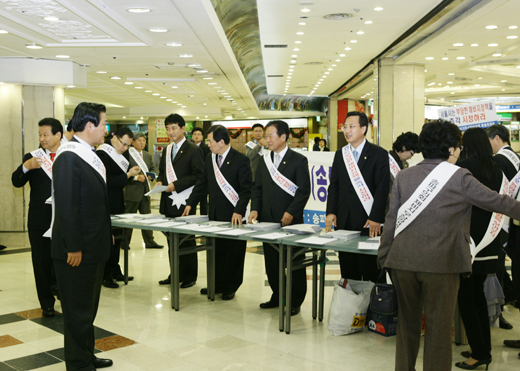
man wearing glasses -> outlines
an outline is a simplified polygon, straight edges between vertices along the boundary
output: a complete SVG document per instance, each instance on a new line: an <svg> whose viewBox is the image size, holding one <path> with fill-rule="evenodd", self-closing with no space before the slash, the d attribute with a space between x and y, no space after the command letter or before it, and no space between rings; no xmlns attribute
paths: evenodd
<svg viewBox="0 0 520 371"><path fill-rule="evenodd" d="M388 152L382 148L369 142L365 138L368 127L368 119L365 113L354 111L348 113L343 130L348 145L337 151L332 165L331 180L328 191L326 214L326 231L330 231L334 225L335 229L367 231L371 238L381 235L381 225L384 221L386 203L389 191L390 177ZM376 256L370 255L340 252L339 257L342 278L375 281L378 277L377 261Z"/></svg>
<svg viewBox="0 0 520 371"><path fill-rule="evenodd" d="M109 208L110 215L125 213L124 193L123 191L128 182L128 179L138 175L141 171L139 167L135 166L129 169L129 160L122 154L127 151L132 143L133 138L133 134L128 127L124 126L118 129L112 137L107 139L104 144L100 145L97 149L96 153L103 163L106 169L106 178ZM124 229L117 228L112 230L112 234L114 239L110 257L105 266L103 281L103 286L109 288L118 288L119 284L115 281L123 281L124 277L119 264L121 236ZM129 277L130 281L134 277Z"/></svg>

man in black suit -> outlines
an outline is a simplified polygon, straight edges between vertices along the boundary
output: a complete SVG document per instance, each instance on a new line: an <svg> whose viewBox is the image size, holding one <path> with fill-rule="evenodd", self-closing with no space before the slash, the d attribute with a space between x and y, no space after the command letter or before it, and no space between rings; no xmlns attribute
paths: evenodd
<svg viewBox="0 0 520 371"><path fill-rule="evenodd" d="M157 185L168 184L168 189L161 194L160 207L160 213L168 217L178 217L182 215L186 205L185 201L180 202L176 205L175 200L189 196L190 190L196 183L203 170L204 164L202 154L202 150L194 144L187 141L184 135L185 131L185 122L182 116L175 114L171 114L165 118L165 125L171 144L163 150L159 169L159 173ZM180 256L179 276L181 284L180 288L189 288L196 284L198 269L197 253L193 253ZM192 247L196 245L195 241L192 239L181 244L180 248L187 247ZM171 283L171 276L166 279L159 281L159 285L166 285ZM196 209L191 209L190 215L196 214ZM170 240L168 237L168 244L170 245ZM173 247L169 246L170 251Z"/></svg>
<svg viewBox="0 0 520 371"><path fill-rule="evenodd" d="M138 175L141 171L137 165L130 168L128 159L124 155L132 143L133 134L127 126L121 126L112 137L108 138L105 143L98 147L96 153L104 164L106 171L106 182L108 194L109 210L111 215L122 214L125 212L124 194L124 188L128 183L128 179ZM114 228L112 233L114 240L110 257L105 266L103 282L103 286L109 288L118 288L119 284L115 281L125 281L119 264L121 239L124 230L120 228ZM127 280L131 281L134 277L130 276Z"/></svg>
<svg viewBox="0 0 520 371"><path fill-rule="evenodd" d="M203 172L187 202L183 215L188 215L191 209L195 208L198 200L208 189L210 200L209 219L217 221L231 221L232 225L241 224L247 208L251 194L252 180L250 161L245 155L237 151L230 146L230 138L228 130L219 124L211 127L208 133L209 147L213 155L207 155ZM217 293L222 293L222 300L231 300L242 283L247 241L242 241L220 238L216 240L215 269L215 289ZM200 293L207 294L207 289L203 288Z"/></svg>
<svg viewBox="0 0 520 371"><path fill-rule="evenodd" d="M94 322L98 307L104 266L110 255L113 238L111 234L111 225L106 184L105 167L94 151L94 145L102 144L107 131L106 122L105 106L92 103L79 103L70 122L75 133L71 141L60 146L53 168L53 184L54 220L52 228L52 252L64 318L64 341L65 360L67 371L89 371L113 365L111 360L97 358L94 354Z"/></svg>
<svg viewBox="0 0 520 371"><path fill-rule="evenodd" d="M200 147L203 152L203 158L205 161L208 153L209 155L210 150L204 142L204 133L202 129L196 126L192 131L192 137L193 143ZM201 196L200 203L200 215L208 215L208 193L206 189L206 193Z"/></svg>
<svg viewBox="0 0 520 371"><path fill-rule="evenodd" d="M39 139L41 148L26 154L23 158L23 162L12 175L12 185L18 188L23 187L28 181L31 187L28 220L28 232L31 245L31 254L38 298L45 318L55 316L54 306L55 300L53 292L55 285L54 269L51 256L51 239L42 235L50 228L52 216L52 206L45 201L51 196L52 178L52 166L63 135L63 126L59 121L53 118L45 118L39 122Z"/></svg>
<svg viewBox="0 0 520 371"><path fill-rule="evenodd" d="M269 122L266 126L266 137L270 152L258 163L251 200L252 200L251 212L249 216L249 224L258 219L261 222L273 222L280 223L284 226L303 223L303 211L310 194L310 179L308 167L308 162L306 157L290 149L286 144L289 137L289 127L284 121L276 120ZM263 246L265 263L269 284L273 292L269 301L259 305L263 309L274 308L279 306L279 253L269 244L264 242ZM305 269L294 270L293 279L291 316L299 313L301 305L305 298L307 288L306 273ZM276 180L270 174L278 174L277 179L284 179L284 181ZM297 259L304 259L303 253Z"/></svg>
<svg viewBox="0 0 520 371"><path fill-rule="evenodd" d="M388 152L382 148L369 142L365 138L368 127L368 119L366 114L356 111L348 113L343 129L346 140L349 144L336 152L332 166L331 179L328 190L326 213L326 230L331 231L333 224L336 229L363 231L368 226L370 237L375 237L381 234L381 225L384 221L386 203L389 191L390 177ZM370 255L340 252L339 257L342 278L375 281L379 274L376 256ZM347 168L347 162L352 171L349 175Z"/></svg>

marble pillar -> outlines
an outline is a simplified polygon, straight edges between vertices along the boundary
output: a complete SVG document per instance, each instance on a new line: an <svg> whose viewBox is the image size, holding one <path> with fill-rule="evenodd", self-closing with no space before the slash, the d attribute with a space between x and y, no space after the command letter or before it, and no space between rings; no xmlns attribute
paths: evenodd
<svg viewBox="0 0 520 371"><path fill-rule="evenodd" d="M337 96L331 96L329 100L328 113L329 126L330 140L329 146L330 151L335 152L338 148L338 135L343 135L343 133L338 131L338 100Z"/></svg>

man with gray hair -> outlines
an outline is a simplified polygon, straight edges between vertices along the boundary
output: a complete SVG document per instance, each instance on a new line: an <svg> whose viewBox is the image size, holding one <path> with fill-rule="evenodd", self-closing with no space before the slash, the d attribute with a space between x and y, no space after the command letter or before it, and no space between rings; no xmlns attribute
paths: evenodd
<svg viewBox="0 0 520 371"><path fill-rule="evenodd" d="M125 189L124 197L126 206L125 213L135 213L138 211L142 214L151 214L151 205L150 196L144 196L151 190L150 183L154 178L146 173L155 173L155 168L152 155L143 149L146 147L146 137L144 133L134 133L133 146L128 150L130 167L139 166L141 170L140 174L129 179L128 184ZM145 248L164 248L155 241L153 235L153 231L149 230L141 230ZM133 229L127 229L125 234L126 238L125 248L129 247Z"/></svg>

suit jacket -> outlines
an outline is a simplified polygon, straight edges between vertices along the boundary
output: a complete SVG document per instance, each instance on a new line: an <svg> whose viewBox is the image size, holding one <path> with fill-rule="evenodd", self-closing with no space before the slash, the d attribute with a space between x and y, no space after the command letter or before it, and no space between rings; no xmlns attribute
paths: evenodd
<svg viewBox="0 0 520 371"><path fill-rule="evenodd" d="M203 159L206 159L207 155L211 152L208 146L206 145L204 141L202 141L198 147L202 149L203 153Z"/></svg>
<svg viewBox="0 0 520 371"><path fill-rule="evenodd" d="M51 180L42 168L30 170L24 174L23 171L23 163L30 159L33 157L29 152L23 157L23 162L12 174L12 183L14 187L21 188L28 182L29 182L31 188L30 193L30 199L28 215L28 229L40 230L44 232L48 230L50 226L52 215L52 205L44 203L51 195Z"/></svg>
<svg viewBox="0 0 520 371"><path fill-rule="evenodd" d="M192 143L186 140L179 149L172 163L174 169L178 180L174 182L175 190L179 193L195 185L203 170L203 164L202 149ZM172 192L164 192L161 194L160 209L160 213L170 217L176 217L181 216L184 210L184 205L179 209L174 205L172 205L172 201L169 197ZM164 185L168 185L166 166L167 148L164 148L159 167L159 173L158 180ZM189 214L195 214L196 210L193 208Z"/></svg>
<svg viewBox="0 0 520 371"><path fill-rule="evenodd" d="M458 273L471 272L471 259L469 246L471 213L473 205L489 211L496 211L516 218L520 217L520 203L506 195L499 195L482 184L465 169L458 169L425 210L398 235L394 238L395 227L398 209L412 194L431 171L444 160L438 159L426 159L417 165L399 172L394 182L389 211L387 215L378 253L379 266L417 272L444 273Z"/></svg>
<svg viewBox="0 0 520 371"><path fill-rule="evenodd" d="M201 176L196 184L187 204L194 208L202 197L209 191L209 219L219 221L230 221L234 212L244 216L251 196L252 178L250 163L249 159L243 154L231 147L221 167L220 171L228 183L232 186L239 196L239 200L235 206L228 200L218 184L214 172L211 154L206 157L204 168Z"/></svg>
<svg viewBox="0 0 520 371"><path fill-rule="evenodd" d="M261 222L280 222L285 212L293 216L293 220L292 224L299 224L303 223L303 211L310 194L310 177L308 167L308 161L306 157L288 148L287 152L280 162L278 169L279 172L298 186L297 190L294 197L286 192L273 181L263 158L258 162L258 166L255 177L253 190L251 198L252 202L251 211L257 211L259 215L258 220ZM270 152L271 159L273 160L273 152Z"/></svg>
<svg viewBox="0 0 520 371"><path fill-rule="evenodd" d="M70 152L64 152L57 157L53 166L53 183L55 199L55 213L52 234L52 258L60 260L67 260L67 252L73 252L82 251L82 264L92 264L107 261L110 255L112 240L110 214L108 204L107 186L102 177L87 163L74 153ZM70 142L76 141L74 137Z"/></svg>
<svg viewBox="0 0 520 371"><path fill-rule="evenodd" d="M128 183L128 179L127 172L123 171L119 165L104 151L100 150L95 152L103 163L106 169L106 175L110 215L125 213L124 192L124 188ZM112 146L109 139L104 143Z"/></svg>
<svg viewBox="0 0 520 371"><path fill-rule="evenodd" d="M328 190L326 214L335 214L337 217L337 223L338 229L356 230L361 231L367 220L368 219L374 222L383 223L385 219L385 208L389 192L390 176L388 152L382 148L367 141L358 160L358 166L365 181L374 199L370 215L367 214L352 184L345 165L342 154L342 149L336 150L331 172L331 179Z"/></svg>
<svg viewBox="0 0 520 371"><path fill-rule="evenodd" d="M514 166L509 159L505 156L501 154L496 154L494 157L495 161L500 167L508 179L509 180L511 180L518 172ZM510 146L506 146L505 149L510 151L516 155L518 158L518 156L513 150Z"/></svg>
<svg viewBox="0 0 520 371"><path fill-rule="evenodd" d="M144 194L150 191L148 188L148 184L146 180L143 182L136 180L133 177L128 180L128 183L124 191L124 200L134 202L140 202L144 196ZM143 160L148 168L149 172L155 172L155 167L152 156L148 151L142 150ZM128 151L128 155L129 161L129 169L133 167L138 165Z"/></svg>
<svg viewBox="0 0 520 371"><path fill-rule="evenodd" d="M247 146L246 147L246 156L249 158L251 166L253 177L253 182L254 180L256 175L256 171L259 163L261 161L262 157L259 153L262 148L256 141L252 141L257 144L253 149L252 149ZM266 151L266 149L264 149L264 154Z"/></svg>

